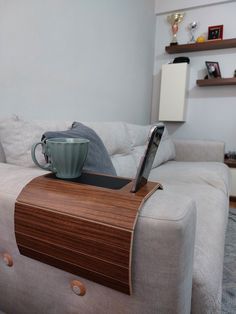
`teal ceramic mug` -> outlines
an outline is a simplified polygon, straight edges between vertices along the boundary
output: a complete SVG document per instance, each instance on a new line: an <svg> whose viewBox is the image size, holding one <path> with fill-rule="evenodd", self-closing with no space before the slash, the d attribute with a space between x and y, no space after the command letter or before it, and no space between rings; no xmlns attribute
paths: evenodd
<svg viewBox="0 0 236 314"><path fill-rule="evenodd" d="M53 171L58 178L67 179L77 178L81 175L82 169L87 156L88 150L89 140L81 138L52 138L45 141L47 142L38 142L32 145L31 151L31 155L34 162L37 166L45 170ZM45 165L39 163L36 157L35 151L38 145L42 145L42 150L48 157L48 163Z"/></svg>

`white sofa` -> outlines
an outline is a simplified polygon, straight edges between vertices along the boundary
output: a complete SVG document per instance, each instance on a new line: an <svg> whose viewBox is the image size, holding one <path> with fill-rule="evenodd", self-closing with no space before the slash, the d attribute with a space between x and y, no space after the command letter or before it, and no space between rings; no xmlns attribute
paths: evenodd
<svg viewBox="0 0 236 314"><path fill-rule="evenodd" d="M19 252L16 244L14 232L14 207L15 201L22 188L33 178L46 172L33 165L30 155L30 147L32 143L39 140L44 131L68 129L72 122L24 121L18 118L0 120L0 162L0 254L9 253L13 259L13 267L8 267L0 258L0 310L8 314L121 314L152 314L217 313L221 312L221 292L225 234L228 212L229 171L227 167L222 163L224 154L224 144L220 142L207 141L189 141L177 140L173 143L166 134L150 175L150 180L162 182L164 189L155 192L144 205L140 212L135 231L132 268L133 282L133 294L129 296L93 282L23 256ZM112 123L88 123L102 139L112 160L118 175L132 178L136 171L139 160L143 152L146 139L150 127L133 125L120 122ZM70 289L70 281L77 278L85 284L87 292L84 296L78 296Z"/></svg>

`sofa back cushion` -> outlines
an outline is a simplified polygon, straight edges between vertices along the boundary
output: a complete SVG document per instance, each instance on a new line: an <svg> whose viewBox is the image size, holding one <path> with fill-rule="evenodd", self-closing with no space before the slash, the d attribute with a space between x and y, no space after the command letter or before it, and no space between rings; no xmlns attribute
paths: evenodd
<svg viewBox="0 0 236 314"><path fill-rule="evenodd" d="M125 122L82 122L86 125L93 129L102 140L107 150L112 162L118 176L134 177L136 173L140 160L144 153L151 125L145 126L123 123ZM31 147L33 143L41 140L42 134L48 131L61 131L68 130L71 126L73 121L50 121L40 120L26 121L17 117L13 117L9 119L0 120L0 138L5 154L7 163L28 167L35 166L31 158ZM167 129L165 131L154 162L153 167L157 167L162 163L175 158L175 148L172 141L168 135ZM40 162L44 163L44 155L38 152L37 158Z"/></svg>
<svg viewBox="0 0 236 314"><path fill-rule="evenodd" d="M130 135L131 139L132 147L132 152L133 152L135 159L137 167L138 165L140 160L144 153L151 125L145 126L136 125L132 124L127 124L128 131ZM152 168L156 168L157 167L163 163L174 159L175 157L175 148L174 144L172 140L168 134L167 128L165 128L157 153L154 160Z"/></svg>
<svg viewBox="0 0 236 314"><path fill-rule="evenodd" d="M127 128L127 124L123 122L84 122L84 124L92 128L99 135L103 142L111 158L111 160L118 176L127 177L134 177L136 173L137 169L136 161L135 161L132 150L132 144L130 136Z"/></svg>
<svg viewBox="0 0 236 314"><path fill-rule="evenodd" d="M5 154L7 163L28 167L34 166L31 156L31 147L33 143L40 141L43 133L48 130L49 127L55 130L62 130L67 129L71 126L72 122L38 121L25 121L17 117L11 117L13 118L5 119L0 121L0 141L2 144ZM37 155L39 162L43 162L45 157L41 153Z"/></svg>
<svg viewBox="0 0 236 314"><path fill-rule="evenodd" d="M14 117L7 119L0 120L0 141L2 144L6 157L7 163L28 167L35 167L31 157L31 147L33 143L40 141L43 134L48 131L61 131L68 130L74 121L52 121L40 120L26 121L18 117ZM86 125L92 128L102 140L112 161L112 163L118 175L132 177L136 174L136 165L131 150L131 142L127 130L126 124L122 122L82 122ZM39 148L37 154L37 158L41 164L44 162L44 157Z"/></svg>
<svg viewBox="0 0 236 314"><path fill-rule="evenodd" d="M158 151L154 160L153 167L151 168L155 168L164 163L170 160L176 159L175 158L176 154L175 150L175 146L170 136L169 136L167 128L165 128L161 141Z"/></svg>

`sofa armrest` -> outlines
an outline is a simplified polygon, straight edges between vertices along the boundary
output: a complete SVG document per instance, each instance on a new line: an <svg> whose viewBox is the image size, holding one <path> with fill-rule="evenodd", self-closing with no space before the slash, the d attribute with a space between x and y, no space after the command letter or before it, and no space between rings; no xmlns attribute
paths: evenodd
<svg viewBox="0 0 236 314"><path fill-rule="evenodd" d="M134 239L133 269L134 275L134 295L139 295L148 304L147 308L140 309L137 313L191 313L191 301L193 266L193 260L195 239L196 217L196 210L195 203L189 198L181 195L158 190L149 198L140 212L136 227Z"/></svg>
<svg viewBox="0 0 236 314"><path fill-rule="evenodd" d="M223 162L224 160L225 145L224 142L217 141L201 140L191 140L173 139L175 146L176 153L176 157L175 160L178 161L198 161L198 162L202 161L206 162L210 161L217 162Z"/></svg>
<svg viewBox="0 0 236 314"><path fill-rule="evenodd" d="M140 210L134 234L132 269L133 295L129 296L82 278L87 287L86 302L82 303L77 298L73 298L73 308L82 307L81 313L92 313L90 310L95 308L97 313L103 313L109 305L110 313L134 313L138 314L149 313L165 313L188 314L191 310L191 302L193 267L193 258L195 238L196 218L196 210L195 203L188 197L166 191L157 190L146 202ZM68 276L66 272L60 272L52 267L47 271L47 265L37 262L32 259L27 259L19 255L14 236L14 204L17 196L23 186L40 173L38 169L30 169L4 164L0 164L1 177L4 183L0 187L0 251L12 254L19 271L11 271L12 278L8 287L12 297L15 301L11 313L16 312L16 304L22 304L22 295L24 295L24 305L28 308L34 301L34 295L28 291L28 286L35 287L38 296L45 294L45 285L41 283L42 271L50 273L50 279L46 282L52 292L49 299L44 298L45 308L53 302L57 306L56 313L65 313L64 303L70 304L71 296L61 289L63 281L67 284ZM22 285L26 272L28 284ZM7 275L7 271L1 271L2 278ZM67 299L61 298L62 290ZM4 294L0 295L0 301L3 302ZM42 306L40 301L37 306ZM18 287L21 287L20 294Z"/></svg>

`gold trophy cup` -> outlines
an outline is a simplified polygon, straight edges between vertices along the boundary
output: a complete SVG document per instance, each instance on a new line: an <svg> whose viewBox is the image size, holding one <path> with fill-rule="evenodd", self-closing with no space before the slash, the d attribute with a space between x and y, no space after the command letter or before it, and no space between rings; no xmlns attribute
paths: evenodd
<svg viewBox="0 0 236 314"><path fill-rule="evenodd" d="M178 26L182 21L184 17L185 13L183 13L177 12L172 14L168 16L167 15L167 20L171 25L172 35L173 33L172 42L169 44L172 45L176 45L178 44L177 39Z"/></svg>

